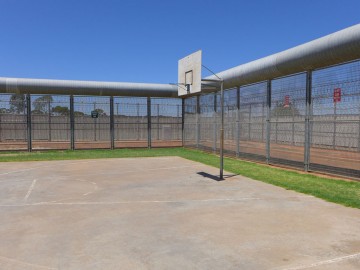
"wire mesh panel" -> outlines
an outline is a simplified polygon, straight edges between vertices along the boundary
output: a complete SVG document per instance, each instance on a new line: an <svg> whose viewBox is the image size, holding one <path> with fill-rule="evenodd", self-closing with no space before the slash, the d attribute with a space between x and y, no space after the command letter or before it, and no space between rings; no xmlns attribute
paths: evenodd
<svg viewBox="0 0 360 270"><path fill-rule="evenodd" d="M267 82L261 82L261 83L240 87L240 114L239 118L240 124L240 130L239 155L250 159L265 160L266 154L266 147L265 143L266 139L266 102Z"/></svg>
<svg viewBox="0 0 360 270"><path fill-rule="evenodd" d="M237 130L236 125L237 103L237 89L226 89L224 92L224 153L229 154L236 155L236 134ZM220 140L221 118L221 97L220 92L217 92L216 105L217 105L216 114L215 113L216 118L215 122L217 127L216 130L217 131L216 140L217 152L220 148Z"/></svg>
<svg viewBox="0 0 360 270"><path fill-rule="evenodd" d="M200 130L199 131L199 147L205 150L215 150L216 146L215 144L216 140L217 133L216 116L216 96L213 92L212 94L201 95L199 101L200 105L199 126Z"/></svg>
<svg viewBox="0 0 360 270"><path fill-rule="evenodd" d="M277 163L301 167L304 167L304 149L305 127L306 99L306 75L304 73L274 80L271 83L271 111L270 115L271 131L270 153L271 159L271 163Z"/></svg>
<svg viewBox="0 0 360 270"><path fill-rule="evenodd" d="M182 146L182 100L175 98L151 98L151 133L152 147L177 146Z"/></svg>
<svg viewBox="0 0 360 270"><path fill-rule="evenodd" d="M26 96L23 94L0 94L0 150L27 150L27 115Z"/></svg>
<svg viewBox="0 0 360 270"><path fill-rule="evenodd" d="M147 98L129 97L114 97L114 115L115 143L115 147L147 147L148 145L147 141L148 137L147 118Z"/></svg>
<svg viewBox="0 0 360 270"><path fill-rule="evenodd" d="M195 97L190 97L185 99L184 118L184 146L195 147L197 146L197 143L196 138L198 137L196 133L197 133L197 98Z"/></svg>
<svg viewBox="0 0 360 270"><path fill-rule="evenodd" d="M33 149L70 149L70 101L69 96L36 95L31 95L31 108L32 130L32 145Z"/></svg>
<svg viewBox="0 0 360 270"><path fill-rule="evenodd" d="M316 170L349 175L349 176L360 177L360 61L355 62L319 70L313 72L312 91L312 103L311 136L310 169Z"/></svg>
<svg viewBox="0 0 360 270"><path fill-rule="evenodd" d="M110 148L110 114L109 97L81 96L74 96L74 106L75 128L75 147L79 149L96 148ZM98 118L92 118L92 112L97 112Z"/></svg>

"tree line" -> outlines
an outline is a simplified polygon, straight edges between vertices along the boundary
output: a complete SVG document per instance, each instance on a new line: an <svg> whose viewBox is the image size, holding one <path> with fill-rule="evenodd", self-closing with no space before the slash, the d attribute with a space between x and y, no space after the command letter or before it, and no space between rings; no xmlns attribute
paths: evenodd
<svg viewBox="0 0 360 270"><path fill-rule="evenodd" d="M54 101L52 95L45 95L37 98L32 102L32 108L31 112L34 114L47 114L59 116L70 116L70 110L68 106L62 106L58 105L54 107L50 106ZM26 98L25 94L12 94L9 101L9 108L0 108L0 114L12 113L19 114L26 113ZM106 112L99 108L93 109L101 116L106 116ZM87 115L83 112L79 111L74 111L74 116L82 116Z"/></svg>

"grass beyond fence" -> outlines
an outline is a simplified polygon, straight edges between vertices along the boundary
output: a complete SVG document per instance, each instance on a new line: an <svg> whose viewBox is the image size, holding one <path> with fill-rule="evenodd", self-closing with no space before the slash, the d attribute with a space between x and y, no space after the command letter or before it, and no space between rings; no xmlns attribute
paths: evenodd
<svg viewBox="0 0 360 270"><path fill-rule="evenodd" d="M306 194L312 195L330 202L332 202L355 208L360 208L360 182L355 182L326 178L315 175L301 173L272 167L265 165L229 158L224 158L224 164L225 170L232 173L239 174L257 180ZM71 160L78 159L119 158L134 157L179 156L190 160L195 161L215 167L219 167L219 157L213 154L206 153L201 151L183 148L160 148L156 149L127 149L105 150L50 151L26 153L28 152L6 152L0 153L0 162L21 161Z"/></svg>

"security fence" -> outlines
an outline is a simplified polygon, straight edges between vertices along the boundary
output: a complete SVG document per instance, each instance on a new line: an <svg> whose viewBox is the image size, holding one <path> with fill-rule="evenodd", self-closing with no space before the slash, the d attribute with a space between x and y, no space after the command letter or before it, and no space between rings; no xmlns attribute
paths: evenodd
<svg viewBox="0 0 360 270"><path fill-rule="evenodd" d="M311 170L346 175L360 179L360 61L353 62L288 76L226 90L224 105L225 122L224 147L227 154L268 163L303 168L307 171ZM184 145L217 152L219 148L220 110L220 98L219 93L211 93L185 99L184 118Z"/></svg>
<svg viewBox="0 0 360 270"><path fill-rule="evenodd" d="M268 163L302 168L308 170L332 173L360 178L360 60L349 63L320 69L225 90L225 125L225 154ZM0 94L0 150L82 149L95 148L154 147L188 146L215 152L219 151L220 141L220 97L219 92L190 97L183 100L176 98L85 96L51 95Z"/></svg>
<svg viewBox="0 0 360 270"><path fill-rule="evenodd" d="M182 100L175 98L149 98L127 97L84 96L50 95L0 94L0 150L25 150L60 149L118 148L131 147L157 147L182 146Z"/></svg>

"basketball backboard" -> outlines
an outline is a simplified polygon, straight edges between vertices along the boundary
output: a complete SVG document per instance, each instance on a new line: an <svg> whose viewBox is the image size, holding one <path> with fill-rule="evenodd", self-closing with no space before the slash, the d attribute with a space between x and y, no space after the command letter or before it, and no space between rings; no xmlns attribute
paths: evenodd
<svg viewBox="0 0 360 270"><path fill-rule="evenodd" d="M183 58L178 61L178 96L184 96L199 93L201 92L201 78L202 56L202 51L200 50Z"/></svg>

